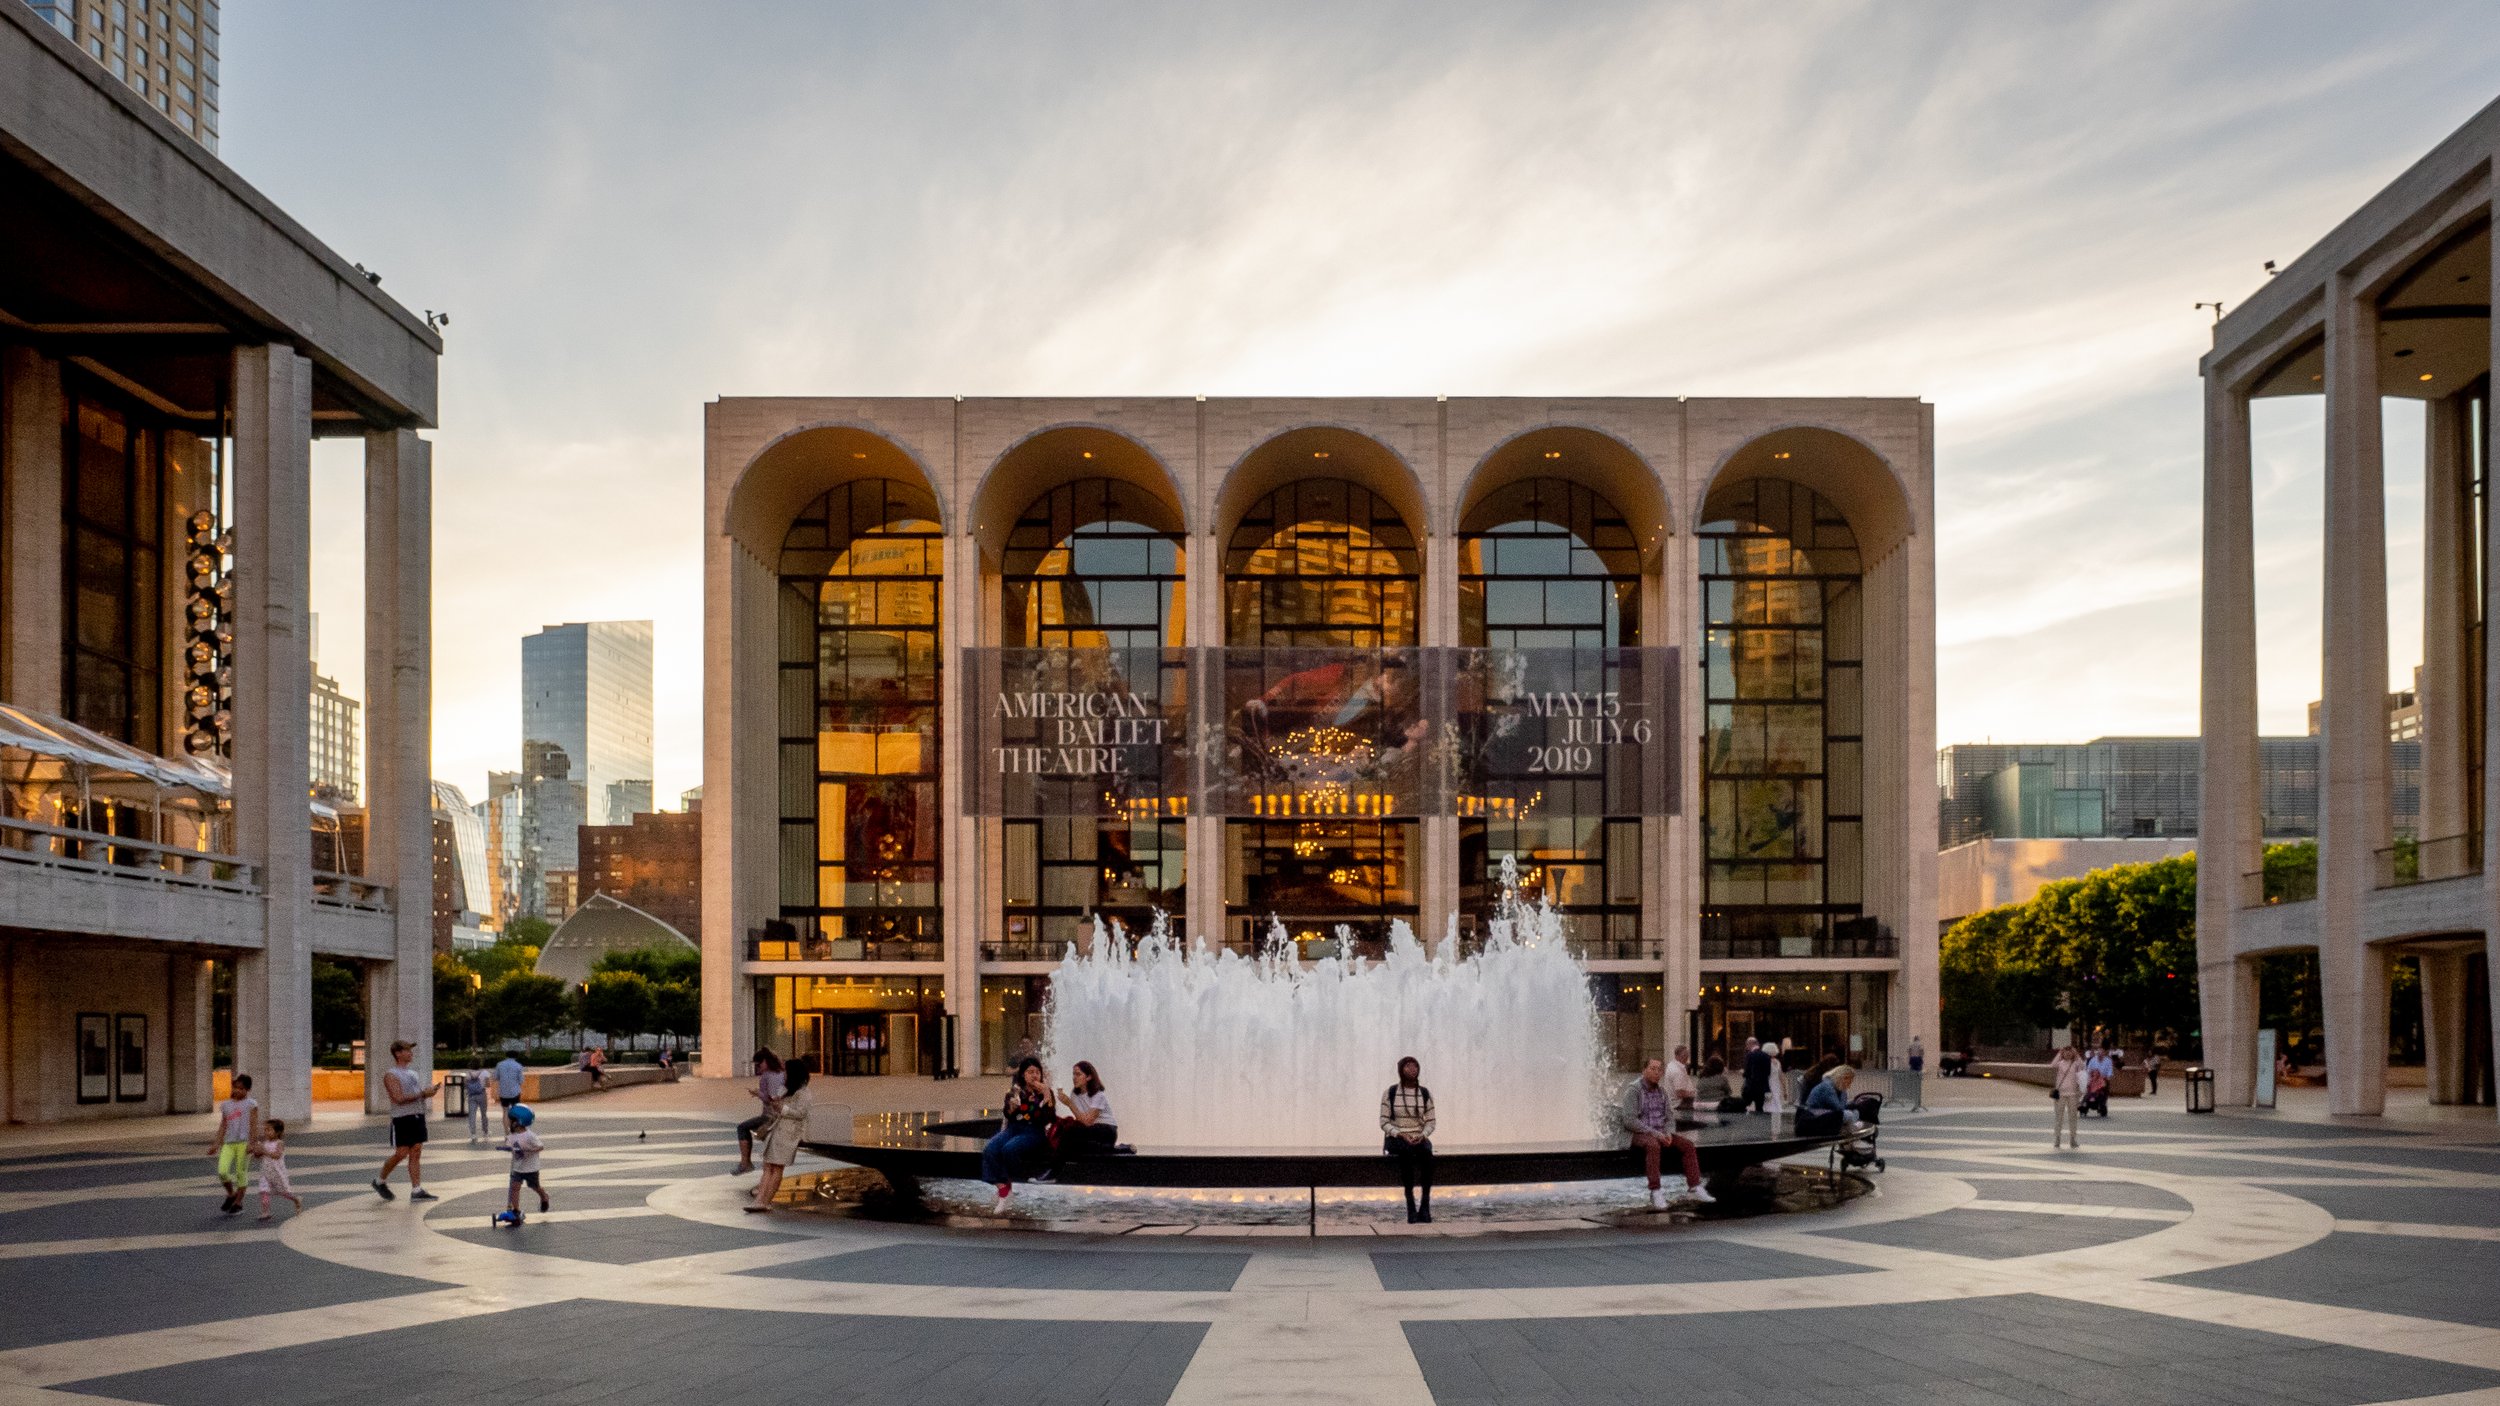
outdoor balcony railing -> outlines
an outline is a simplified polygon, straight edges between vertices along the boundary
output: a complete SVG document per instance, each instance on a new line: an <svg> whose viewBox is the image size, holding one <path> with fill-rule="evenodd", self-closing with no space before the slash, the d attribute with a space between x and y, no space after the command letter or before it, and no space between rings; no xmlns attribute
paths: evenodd
<svg viewBox="0 0 2500 1406"><path fill-rule="evenodd" d="M138 839L60 827L14 818L0 818L0 860L173 887L251 895L260 892L257 870L238 856L151 843Z"/></svg>
<svg viewBox="0 0 2500 1406"><path fill-rule="evenodd" d="M321 906L357 912L386 913L391 912L391 891L389 886L368 881L356 876L316 869L313 874L314 902Z"/></svg>
<svg viewBox="0 0 2500 1406"><path fill-rule="evenodd" d="M823 962L832 961L896 961L933 962L943 960L943 945L941 941L903 938L831 938L752 929L747 936L747 960L755 961Z"/></svg>
<svg viewBox="0 0 2500 1406"><path fill-rule="evenodd" d="M2482 869L2482 847L2480 834L2472 833L2426 840L2404 840L2375 852L2377 888L2385 889L2477 874Z"/></svg>
<svg viewBox="0 0 2500 1406"><path fill-rule="evenodd" d="M2317 897L2317 875L2314 865L2302 865L2297 867L2282 867L2244 874L2243 906L2253 907L2310 901Z"/></svg>
<svg viewBox="0 0 2500 1406"><path fill-rule="evenodd" d="M1898 940L1889 930L1879 929L1866 933L1835 933L1825 936L1760 936L1704 935L1701 941L1701 958L1751 960L1778 958L1844 959L1849 958L1896 958L1899 954Z"/></svg>

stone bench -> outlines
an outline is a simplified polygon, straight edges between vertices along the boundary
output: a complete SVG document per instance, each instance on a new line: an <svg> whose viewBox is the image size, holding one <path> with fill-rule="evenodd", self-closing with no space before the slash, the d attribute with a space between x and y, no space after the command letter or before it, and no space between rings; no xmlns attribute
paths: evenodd
<svg viewBox="0 0 2500 1406"><path fill-rule="evenodd" d="M2051 1066L2046 1063L2029 1063L1983 1061L1970 1064L1969 1072L1972 1077L1989 1077L2034 1085L2045 1089L2051 1086ZM2130 1065L2116 1070L2110 1082L2110 1095L2114 1098L2133 1098L2142 1096L2145 1090L2145 1076L2142 1067Z"/></svg>
<svg viewBox="0 0 2500 1406"><path fill-rule="evenodd" d="M523 1101L535 1104L594 1092L592 1076L576 1067L567 1066L558 1068L529 1069L524 1074ZM635 1084L666 1082L666 1074L656 1065L611 1065L605 1070L606 1086L611 1088Z"/></svg>

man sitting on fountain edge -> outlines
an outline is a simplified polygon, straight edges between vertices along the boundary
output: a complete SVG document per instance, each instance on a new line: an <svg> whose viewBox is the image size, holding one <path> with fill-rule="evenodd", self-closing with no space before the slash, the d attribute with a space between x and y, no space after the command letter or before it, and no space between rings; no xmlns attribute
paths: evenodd
<svg viewBox="0 0 2500 1406"><path fill-rule="evenodd" d="M1661 1182L1662 1152L1671 1147L1681 1153L1686 1187L1679 1201L1709 1205L1714 1199L1702 1184L1697 1147L1693 1141L1678 1134L1671 1096L1665 1082L1666 1065L1654 1057L1647 1062L1640 1076L1627 1084L1617 1102L1618 1119L1634 1146L1642 1151L1651 1210L1664 1211L1670 1204Z"/></svg>

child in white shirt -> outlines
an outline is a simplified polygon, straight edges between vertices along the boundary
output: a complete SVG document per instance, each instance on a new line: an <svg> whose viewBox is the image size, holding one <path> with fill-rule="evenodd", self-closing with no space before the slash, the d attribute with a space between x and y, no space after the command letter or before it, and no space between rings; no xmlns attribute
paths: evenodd
<svg viewBox="0 0 2500 1406"><path fill-rule="evenodd" d="M496 1218L502 1224L519 1225L524 1218L519 1206L519 1194L525 1184L537 1194L541 1213L549 1210L550 1202L540 1180L540 1157L544 1144L533 1131L534 1111L525 1105L516 1103L508 1108L507 1116L513 1130L497 1146L512 1156L506 1214Z"/></svg>

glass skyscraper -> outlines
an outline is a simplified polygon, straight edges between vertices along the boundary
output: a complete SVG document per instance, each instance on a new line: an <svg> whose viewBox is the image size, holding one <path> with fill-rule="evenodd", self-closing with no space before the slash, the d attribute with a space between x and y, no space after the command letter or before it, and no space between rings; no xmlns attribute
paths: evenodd
<svg viewBox="0 0 2500 1406"><path fill-rule="evenodd" d="M579 825L629 823L636 802L648 807L653 769L652 717L653 627L650 621L573 622L547 627L523 640L523 769L536 824L525 827L537 849L538 871L577 869Z"/></svg>

